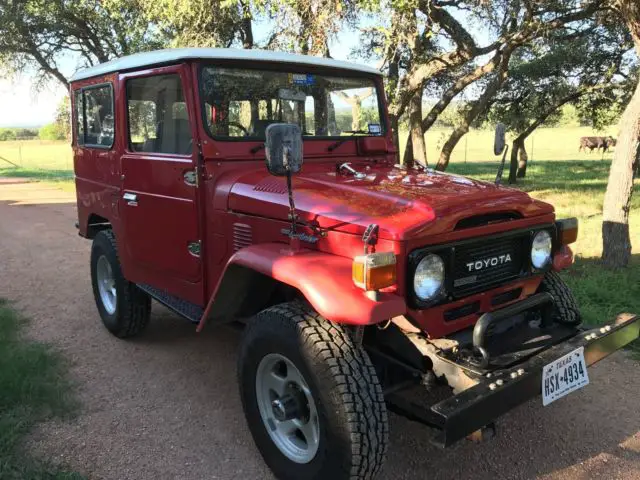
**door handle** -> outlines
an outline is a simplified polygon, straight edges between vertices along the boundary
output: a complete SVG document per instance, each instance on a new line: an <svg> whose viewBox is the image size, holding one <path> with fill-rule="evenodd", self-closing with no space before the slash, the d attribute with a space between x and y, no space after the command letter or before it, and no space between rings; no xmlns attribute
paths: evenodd
<svg viewBox="0 0 640 480"><path fill-rule="evenodd" d="M125 200L129 206L136 206L138 205L137 200L137 194L131 193L126 191L123 195L123 200Z"/></svg>

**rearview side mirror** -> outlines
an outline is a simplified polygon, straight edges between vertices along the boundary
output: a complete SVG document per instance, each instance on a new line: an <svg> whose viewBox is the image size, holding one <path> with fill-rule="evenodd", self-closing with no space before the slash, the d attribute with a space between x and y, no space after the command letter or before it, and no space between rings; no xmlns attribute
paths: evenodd
<svg viewBox="0 0 640 480"><path fill-rule="evenodd" d="M506 142L505 137L505 133L506 129L504 123L498 123L495 130L494 149L494 154L497 156L502 154L505 148Z"/></svg>
<svg viewBox="0 0 640 480"><path fill-rule="evenodd" d="M270 174L277 176L286 176L300 172L303 163L302 134L298 125L282 123L270 124L266 129L265 149L267 168Z"/></svg>

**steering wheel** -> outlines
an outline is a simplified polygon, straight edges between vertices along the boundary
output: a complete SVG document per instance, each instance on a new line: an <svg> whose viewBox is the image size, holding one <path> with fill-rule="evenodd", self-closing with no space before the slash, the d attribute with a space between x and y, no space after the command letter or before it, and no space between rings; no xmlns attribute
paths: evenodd
<svg viewBox="0 0 640 480"><path fill-rule="evenodd" d="M234 127L239 129L243 132L244 136L248 136L249 134L248 129L246 128L241 124L237 122L229 122L228 125L230 127Z"/></svg>

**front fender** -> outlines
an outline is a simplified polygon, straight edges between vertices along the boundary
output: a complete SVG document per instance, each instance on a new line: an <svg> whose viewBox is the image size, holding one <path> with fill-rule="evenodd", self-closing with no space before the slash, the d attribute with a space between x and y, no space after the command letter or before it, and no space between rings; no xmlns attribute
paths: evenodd
<svg viewBox="0 0 640 480"><path fill-rule="evenodd" d="M222 276L208 304L198 327L198 332L202 329L206 320L215 308L216 297L221 293L229 294L229 290L222 288L229 273L237 266L255 271L299 290L315 310L326 319L338 323L354 325L366 325L375 324L407 312L404 298L392 293L381 293L377 301L370 299L363 290L356 287L352 280L352 261L347 258L305 249L293 250L289 245L276 243L267 243L246 247L235 253L229 260Z"/></svg>

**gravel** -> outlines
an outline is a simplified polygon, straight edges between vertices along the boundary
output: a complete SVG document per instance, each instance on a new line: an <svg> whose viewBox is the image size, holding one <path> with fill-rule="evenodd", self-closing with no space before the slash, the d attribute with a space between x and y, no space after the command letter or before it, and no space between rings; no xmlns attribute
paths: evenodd
<svg viewBox="0 0 640 480"><path fill-rule="evenodd" d="M239 332L230 329L209 327L197 335L194 326L154 303L150 328L138 339L123 341L110 336L101 324L92 297L88 266L90 243L77 235L75 198L43 188L40 184L8 182L0 186L0 295L15 301L15 306L31 319L30 336L52 343L68 357L82 406L75 419L44 424L35 431L27 444L31 451L96 479L272 479L252 441L241 410L235 377ZM391 445L381 479L541 478L548 479L640 479L640 367L624 353L617 353L590 370L591 385L545 408L537 398L504 416L498 423L498 437L480 444L464 441L443 452L429 443L430 430L391 414Z"/></svg>

